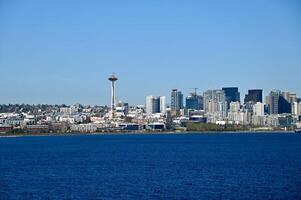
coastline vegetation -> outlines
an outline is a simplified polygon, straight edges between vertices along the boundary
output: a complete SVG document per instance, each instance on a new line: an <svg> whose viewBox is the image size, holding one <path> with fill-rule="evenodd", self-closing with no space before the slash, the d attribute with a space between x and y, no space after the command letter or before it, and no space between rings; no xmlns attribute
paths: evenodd
<svg viewBox="0 0 301 200"><path fill-rule="evenodd" d="M26 133L26 131L22 129L18 129L20 128L16 129L13 129L6 132L5 134L17 135L21 135Z"/></svg>
<svg viewBox="0 0 301 200"><path fill-rule="evenodd" d="M41 135L39 136L45 135L49 136L54 135L52 136L63 135L70 135L93 134L154 134L159 133L163 134L182 133L197 133L220 132L276 132L289 132L294 130L292 129L286 129L286 130L279 128L272 128L268 129L263 127L246 126L236 125L231 125L227 124L225 125L221 125L210 123L195 123L191 122L187 124L187 128L177 128L173 130L165 129L167 130L151 130L129 131L118 131L114 130L110 131L109 130L105 131L87 132L88 133L67 131L62 132L58 131L59 132L47 131L31 131L18 128L10 130L6 132L0 132L0 136L36 136Z"/></svg>
<svg viewBox="0 0 301 200"><path fill-rule="evenodd" d="M230 125L229 124L225 125L221 125L209 123L188 123L187 126L187 131L198 131L202 132L211 131L215 131L219 132L226 131L246 131L250 130L249 127L244 126Z"/></svg>

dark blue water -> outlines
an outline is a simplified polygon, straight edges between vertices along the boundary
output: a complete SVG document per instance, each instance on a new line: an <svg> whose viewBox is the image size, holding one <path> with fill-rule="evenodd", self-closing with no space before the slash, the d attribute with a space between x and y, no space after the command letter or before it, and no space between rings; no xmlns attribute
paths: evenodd
<svg viewBox="0 0 301 200"><path fill-rule="evenodd" d="M301 135L293 134L199 134L187 135L98 135L76 136L0 138L0 199L301 199Z"/></svg>

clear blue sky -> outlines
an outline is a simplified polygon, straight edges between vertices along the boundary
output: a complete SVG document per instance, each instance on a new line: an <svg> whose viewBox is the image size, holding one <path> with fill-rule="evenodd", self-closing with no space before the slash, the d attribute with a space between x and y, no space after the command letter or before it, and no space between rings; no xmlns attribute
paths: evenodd
<svg viewBox="0 0 301 200"><path fill-rule="evenodd" d="M79 103L95 105L110 104L110 87L107 77L114 71L119 78L117 85L117 99L134 104L144 104L146 95L165 95L169 98L171 88L181 89L186 96L192 87L198 87L200 92L225 86L238 86L243 96L248 89L263 88L265 93L274 88L293 91L301 97L301 0L235 0L155 1L128 1L124 0L94 1L26 0L28 1L0 0L0 103L64 103L68 104Z"/></svg>

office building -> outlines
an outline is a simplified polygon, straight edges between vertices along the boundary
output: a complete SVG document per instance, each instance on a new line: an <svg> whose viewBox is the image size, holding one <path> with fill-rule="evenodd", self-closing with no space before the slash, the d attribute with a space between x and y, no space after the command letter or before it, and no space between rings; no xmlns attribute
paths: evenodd
<svg viewBox="0 0 301 200"><path fill-rule="evenodd" d="M245 95L244 103L251 102L255 103L254 104L258 102L261 102L262 104L262 93L263 93L262 89L251 89L253 90L248 90L248 94Z"/></svg>
<svg viewBox="0 0 301 200"><path fill-rule="evenodd" d="M282 92L282 96L291 104L294 104L292 103L297 102L298 99L296 94L295 93L287 92Z"/></svg>
<svg viewBox="0 0 301 200"><path fill-rule="evenodd" d="M274 90L270 92L270 93L266 98L266 104L268 108L268 113L271 114L276 114L291 113L292 106L291 105L283 96L280 90Z"/></svg>
<svg viewBox="0 0 301 200"><path fill-rule="evenodd" d="M240 94L237 87L225 87L221 89L225 92L225 93L227 104L228 109L230 107L230 103L233 102L240 102Z"/></svg>
<svg viewBox="0 0 301 200"><path fill-rule="evenodd" d="M198 110L202 110L203 108L203 97L200 95L194 94L196 93L191 93L191 95L187 97L186 98L186 107L187 109Z"/></svg>

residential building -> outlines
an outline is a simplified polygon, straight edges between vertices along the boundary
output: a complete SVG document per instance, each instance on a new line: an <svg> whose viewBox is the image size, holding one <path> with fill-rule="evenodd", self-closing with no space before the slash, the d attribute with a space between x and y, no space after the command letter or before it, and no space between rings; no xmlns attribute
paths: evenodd
<svg viewBox="0 0 301 200"><path fill-rule="evenodd" d="M218 89L216 90L208 90L203 94L204 102L204 109L206 113L211 114L217 115L218 119L222 119L226 117L227 115L227 103L225 93L223 90Z"/></svg>
<svg viewBox="0 0 301 200"><path fill-rule="evenodd" d="M264 104L260 102L257 102L257 103L253 105L253 114L257 116L264 116Z"/></svg>
<svg viewBox="0 0 301 200"><path fill-rule="evenodd" d="M171 111L173 116L175 116L179 115L180 109L184 108L183 107L183 95L180 90L179 92L177 89L173 89L171 93Z"/></svg>
<svg viewBox="0 0 301 200"><path fill-rule="evenodd" d="M159 113L163 113L163 115L166 111L166 106L165 97L163 96L156 97L152 96L147 96L146 101L146 113L150 115L151 114Z"/></svg>

